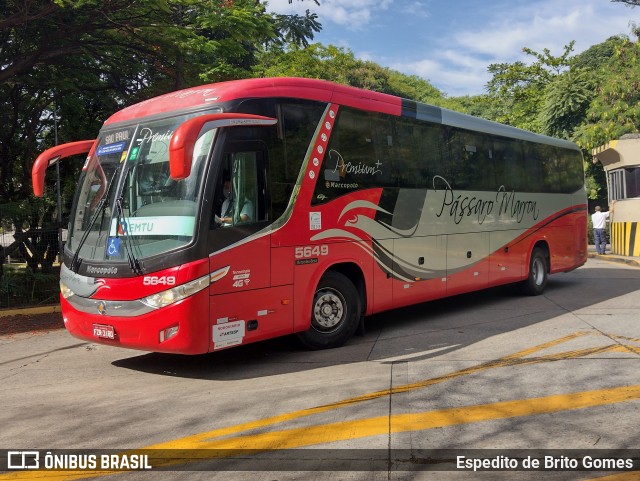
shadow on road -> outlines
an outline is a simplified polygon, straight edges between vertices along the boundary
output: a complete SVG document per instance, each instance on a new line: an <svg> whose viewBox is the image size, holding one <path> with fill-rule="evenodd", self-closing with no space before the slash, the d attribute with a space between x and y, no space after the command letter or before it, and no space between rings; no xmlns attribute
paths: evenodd
<svg viewBox="0 0 640 481"><path fill-rule="evenodd" d="M307 351L293 335L198 356L188 356L153 353L139 355L112 362L116 367L165 376L224 381L242 380L300 372L346 364L371 361L386 363L403 362L408 357L413 361L432 358L463 348L493 336L531 326L570 312L596 305L602 302L615 302L616 298L640 290L640 269L581 268L570 273L551 276L544 295L535 297L522 296L514 286L504 286L389 311L369 317L365 320L366 332L364 336L356 336L346 345L340 348L321 351Z"/></svg>

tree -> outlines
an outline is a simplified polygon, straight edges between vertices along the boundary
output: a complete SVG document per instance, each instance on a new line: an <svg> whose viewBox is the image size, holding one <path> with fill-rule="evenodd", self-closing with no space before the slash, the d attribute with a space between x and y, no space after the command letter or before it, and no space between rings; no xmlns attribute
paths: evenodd
<svg viewBox="0 0 640 481"><path fill-rule="evenodd" d="M541 123L544 134L567 139L572 139L574 131L584 119L592 98L596 81L591 72L583 69L571 69L555 77L548 85L544 93L544 99L541 114Z"/></svg>
<svg viewBox="0 0 640 481"><path fill-rule="evenodd" d="M462 100L470 113L525 129L575 141L584 149L587 192L590 199L601 198L605 181L601 165L590 162L590 143L584 141L583 126L594 101L601 78L601 67L609 64L617 48L624 41L619 37L613 37L602 44L594 46L577 56L571 56L574 42L566 46L561 56L553 56L547 48L540 53L527 48L522 50L535 59L531 64L516 62L512 64L495 64L488 67L494 78L487 84L488 94Z"/></svg>
<svg viewBox="0 0 640 481"><path fill-rule="evenodd" d="M360 60L355 57L352 51L331 45L327 46L316 43L304 48L273 48L264 52L259 63L255 69L255 74L262 77L271 77L286 76L316 78L332 81L356 87L394 95L405 98L441 105L449 103L459 105L453 101L449 102L440 91L428 82L416 76L409 76L381 66L371 61Z"/></svg>
<svg viewBox="0 0 640 481"><path fill-rule="evenodd" d="M617 50L628 41L628 36L619 35L610 37L602 43L594 45L572 58L572 66L575 68L588 70L596 73L614 57Z"/></svg>
<svg viewBox="0 0 640 481"><path fill-rule="evenodd" d="M597 81L593 97L580 124L576 129L574 136L575 141L589 153L588 158L592 149L622 135L640 130L640 83L638 79L640 75L640 43L618 38L615 42L614 54L602 64L594 77ZM605 189L606 181L602 165L598 163L586 162L587 190L591 199L598 199L606 202L607 197Z"/></svg>
<svg viewBox="0 0 640 481"><path fill-rule="evenodd" d="M610 0L614 3L623 3L627 5L632 7L639 6L640 4L640 0Z"/></svg>
<svg viewBox="0 0 640 481"><path fill-rule="evenodd" d="M629 40L617 47L615 54L603 67L600 74L601 77L596 90L596 94L591 103L584 120L577 133L577 140L584 148L589 150L610 140L618 138L626 133L635 132L640 129L640 65L640 44Z"/></svg>
<svg viewBox="0 0 640 481"><path fill-rule="evenodd" d="M460 109L460 105L445 98L444 94L429 82L415 75L406 75L397 71L391 70L389 73L389 93L413 100L426 103Z"/></svg>
<svg viewBox="0 0 640 481"><path fill-rule="evenodd" d="M276 14L274 17L274 27L281 34L276 42L279 46L287 44L305 47L309 46L309 40L313 40L314 34L320 31L322 27L318 20L318 15L306 9L305 16L295 15L286 15ZM292 0L288 1L292 4Z"/></svg>
<svg viewBox="0 0 640 481"><path fill-rule="evenodd" d="M258 53L268 44L304 45L320 27L314 14L291 17L266 13L264 3L258 0L150 0L143 2L124 0L7 0L0 3L0 211L3 223L16 225L17 230L29 226L57 226L54 195L47 195L44 200L34 200L30 194L30 170L37 153L54 144L54 109L57 113L60 142L93 137L109 114L127 105L161 93L201 83L250 76ZM75 186L80 162L60 164L65 185ZM64 187L64 205L70 204L73 189Z"/></svg>

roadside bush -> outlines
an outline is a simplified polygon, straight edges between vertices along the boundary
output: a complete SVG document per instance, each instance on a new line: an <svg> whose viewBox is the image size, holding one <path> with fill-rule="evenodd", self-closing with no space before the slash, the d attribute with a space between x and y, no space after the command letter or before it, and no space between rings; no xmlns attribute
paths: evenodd
<svg viewBox="0 0 640 481"><path fill-rule="evenodd" d="M32 269L22 266L5 265L3 267L3 274L0 280L0 308L10 308L54 304L58 303L59 287L59 275L56 273L42 273L36 272L34 273Z"/></svg>

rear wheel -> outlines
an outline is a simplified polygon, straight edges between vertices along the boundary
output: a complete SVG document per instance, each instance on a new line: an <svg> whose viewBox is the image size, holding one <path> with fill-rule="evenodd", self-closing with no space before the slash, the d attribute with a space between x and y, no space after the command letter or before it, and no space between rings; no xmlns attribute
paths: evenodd
<svg viewBox="0 0 640 481"><path fill-rule="evenodd" d="M537 246L532 252L530 262L528 278L524 281L521 282L520 287L524 294L533 296L542 294L547 284L549 271L548 258L544 250Z"/></svg>
<svg viewBox="0 0 640 481"><path fill-rule="evenodd" d="M311 312L311 327L306 331L297 335L304 345L312 349L324 349L338 347L344 344L354 333L358 326L360 313L360 300L356 289L352 282L345 276L337 272L328 271L321 279L317 287L314 297Z"/></svg>

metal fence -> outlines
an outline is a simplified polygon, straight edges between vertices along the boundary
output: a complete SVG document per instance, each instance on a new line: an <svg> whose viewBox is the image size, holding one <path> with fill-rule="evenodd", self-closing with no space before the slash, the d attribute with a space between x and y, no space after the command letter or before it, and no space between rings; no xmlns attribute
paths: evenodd
<svg viewBox="0 0 640 481"><path fill-rule="evenodd" d="M31 229L25 230L9 230L2 229L0 236L0 248L3 260L0 271L0 309L17 308L35 306L54 305L59 303L59 265L57 256L58 230Z"/></svg>

